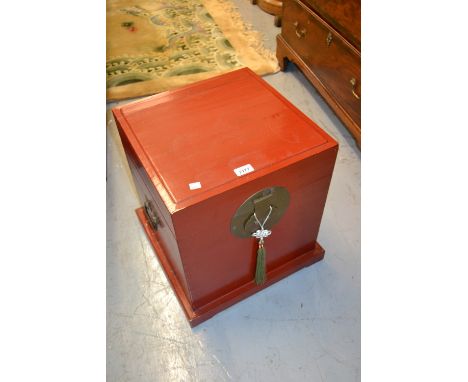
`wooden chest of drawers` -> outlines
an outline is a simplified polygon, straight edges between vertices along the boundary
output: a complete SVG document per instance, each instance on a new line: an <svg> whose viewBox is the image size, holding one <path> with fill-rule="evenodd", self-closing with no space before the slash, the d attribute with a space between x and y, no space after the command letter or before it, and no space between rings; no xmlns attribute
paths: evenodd
<svg viewBox="0 0 468 382"><path fill-rule="evenodd" d="M288 60L294 62L303 72L351 132L359 145L361 137L360 106L360 86L361 82L360 67L360 0L344 0L323 1L319 0L284 0L282 28L281 34L277 38L277 56L281 69L285 69Z"/></svg>

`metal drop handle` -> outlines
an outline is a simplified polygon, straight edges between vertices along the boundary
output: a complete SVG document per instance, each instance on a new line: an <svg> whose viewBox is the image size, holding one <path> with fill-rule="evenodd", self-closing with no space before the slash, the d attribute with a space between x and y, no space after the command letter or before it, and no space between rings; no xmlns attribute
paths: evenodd
<svg viewBox="0 0 468 382"><path fill-rule="evenodd" d="M158 230L158 224L160 224L160 220L156 213L155 212L151 201L147 200L146 200L144 204L144 210L151 226L154 230Z"/></svg>
<svg viewBox="0 0 468 382"><path fill-rule="evenodd" d="M329 46L330 46L333 39L333 36L331 32L329 32L327 36L326 42L328 47Z"/></svg>
<svg viewBox="0 0 468 382"><path fill-rule="evenodd" d="M356 78L352 77L354 78L351 78L350 83L352 85L352 89L351 90L353 95L356 99L360 99L360 95L357 94L355 90L356 89L356 85L357 83Z"/></svg>
<svg viewBox="0 0 468 382"><path fill-rule="evenodd" d="M305 28L298 30L299 26L299 23L297 21L293 23L293 24L295 28L295 32L296 36L300 39L304 37L305 36L307 31L306 30Z"/></svg>

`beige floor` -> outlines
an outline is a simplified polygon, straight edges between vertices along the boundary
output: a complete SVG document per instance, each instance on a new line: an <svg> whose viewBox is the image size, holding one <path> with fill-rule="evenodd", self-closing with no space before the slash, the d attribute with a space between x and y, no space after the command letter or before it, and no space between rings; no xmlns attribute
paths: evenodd
<svg viewBox="0 0 468 382"><path fill-rule="evenodd" d="M139 204L114 123L108 113L107 135L107 381L360 381L360 153L348 132L294 65L290 65L286 72L264 77L267 81L307 115L338 140L340 149L318 240L326 250L325 260L305 269L219 314L212 319L193 329L189 327L173 293L134 214L134 210ZM280 32L273 24L273 19L246 0L235 0L243 16L267 37L267 47L275 50L275 36Z"/></svg>

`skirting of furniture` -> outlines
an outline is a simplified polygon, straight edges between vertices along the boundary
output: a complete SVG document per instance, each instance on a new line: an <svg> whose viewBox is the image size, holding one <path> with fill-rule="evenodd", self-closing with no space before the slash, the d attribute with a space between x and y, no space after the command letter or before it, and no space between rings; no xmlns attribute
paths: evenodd
<svg viewBox="0 0 468 382"><path fill-rule="evenodd" d="M294 62L318 91L352 134L359 145L361 140L360 111L361 102L360 97L361 79L360 70L360 3L356 1L350 1L346 3L353 11L344 12L342 5L338 6L339 0L326 2L320 1L314 1L284 0L283 17L281 34L277 36L277 56L281 70L285 70L288 61ZM311 3L318 7L317 4L324 3L323 8L329 12L327 21L312 9ZM352 24L354 18L357 25ZM335 14L333 19L329 14Z"/></svg>

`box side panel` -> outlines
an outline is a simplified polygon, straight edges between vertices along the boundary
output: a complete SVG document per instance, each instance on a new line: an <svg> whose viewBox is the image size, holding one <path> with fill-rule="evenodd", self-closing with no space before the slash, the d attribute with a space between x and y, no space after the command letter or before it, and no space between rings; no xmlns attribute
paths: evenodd
<svg viewBox="0 0 468 382"><path fill-rule="evenodd" d="M177 242L175 238L172 219L166 217L171 216L167 210L164 212L161 208L162 202L155 191L149 178L146 174L134 151L124 133L120 128L117 121L118 129L130 168L141 203L144 204L145 200L151 200L156 209L156 212L160 220L157 231L155 233L161 246L165 252L175 274L182 286L189 300L191 295L185 275L183 265L181 259Z"/></svg>
<svg viewBox="0 0 468 382"><path fill-rule="evenodd" d="M172 232L175 234L174 228L171 215L173 211L174 203L167 196L167 192L160 179L154 170L153 166L150 165L148 157L138 140L135 136L133 131L122 113L122 108L116 107L112 111L124 148L126 148L127 157L130 155L135 161L138 173L145 174L149 180L150 190L153 190L158 196L155 200ZM160 195L162 191L165 195Z"/></svg>
<svg viewBox="0 0 468 382"><path fill-rule="evenodd" d="M192 293L193 307L197 309L235 289L249 282L254 278L256 263L257 240L253 238L239 238L233 235L230 229L231 219L240 205L253 194L267 187L278 186L286 187L290 194L290 205L282 218L272 229L272 235L265 239L267 266L269 272L306 252L314 249L336 158L338 146L335 146L328 150L248 183L177 212L173 218L178 234L179 249L184 262L186 277Z"/></svg>

